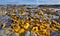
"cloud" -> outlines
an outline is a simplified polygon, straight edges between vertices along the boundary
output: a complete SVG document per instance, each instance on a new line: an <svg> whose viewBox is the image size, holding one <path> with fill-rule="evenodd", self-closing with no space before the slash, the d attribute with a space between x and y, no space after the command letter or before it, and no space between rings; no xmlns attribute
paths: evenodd
<svg viewBox="0 0 60 36"><path fill-rule="evenodd" d="M60 4L60 0L0 0L0 4Z"/></svg>
<svg viewBox="0 0 60 36"><path fill-rule="evenodd" d="M60 0L38 0L38 4L60 4Z"/></svg>

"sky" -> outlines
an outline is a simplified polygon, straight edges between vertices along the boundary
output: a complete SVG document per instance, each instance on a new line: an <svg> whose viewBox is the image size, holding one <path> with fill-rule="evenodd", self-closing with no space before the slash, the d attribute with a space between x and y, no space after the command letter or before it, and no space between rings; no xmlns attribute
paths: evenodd
<svg viewBox="0 0 60 36"><path fill-rule="evenodd" d="M60 4L60 0L0 0L0 4L49 4L47 5L52 4Z"/></svg>

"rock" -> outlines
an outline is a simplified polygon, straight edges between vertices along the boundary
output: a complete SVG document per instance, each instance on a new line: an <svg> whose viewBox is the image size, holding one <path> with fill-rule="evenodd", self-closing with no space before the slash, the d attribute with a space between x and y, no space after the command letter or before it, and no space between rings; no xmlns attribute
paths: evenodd
<svg viewBox="0 0 60 36"><path fill-rule="evenodd" d="M7 36L19 36L19 34L15 33L11 33Z"/></svg>
<svg viewBox="0 0 60 36"><path fill-rule="evenodd" d="M36 36L38 35L31 32L27 31L25 32L24 32L22 36Z"/></svg>

